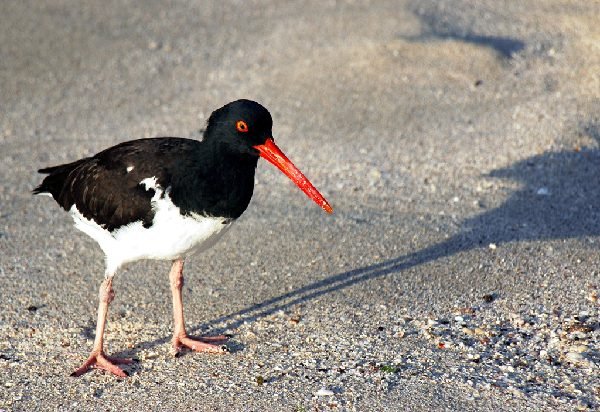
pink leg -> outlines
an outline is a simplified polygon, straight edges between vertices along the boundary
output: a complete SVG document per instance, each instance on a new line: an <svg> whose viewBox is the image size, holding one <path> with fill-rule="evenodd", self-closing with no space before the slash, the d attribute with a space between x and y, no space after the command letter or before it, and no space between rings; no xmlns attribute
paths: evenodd
<svg viewBox="0 0 600 412"><path fill-rule="evenodd" d="M223 335L196 339L189 338L186 332L183 313L182 290L184 280L183 275L183 270L184 262L182 258L174 261L169 275L171 287L173 304L174 326L174 332L172 340L172 344L175 355L179 354L183 346L190 348L194 351L221 354L228 352L225 346L210 343L210 342L221 343L227 340L227 337Z"/></svg>
<svg viewBox="0 0 600 412"><path fill-rule="evenodd" d="M129 364L133 362L131 359L126 359L109 357L104 354L103 347L103 338L107 314L108 310L108 306L114 298L114 291L112 288L112 281L113 277L110 276L105 278L101 285L99 295L99 300L98 315L96 333L94 344L90 355L83 365L71 374L71 376L79 376L86 372L89 368L93 367L105 370L119 377L126 377L127 375L124 371L114 364Z"/></svg>

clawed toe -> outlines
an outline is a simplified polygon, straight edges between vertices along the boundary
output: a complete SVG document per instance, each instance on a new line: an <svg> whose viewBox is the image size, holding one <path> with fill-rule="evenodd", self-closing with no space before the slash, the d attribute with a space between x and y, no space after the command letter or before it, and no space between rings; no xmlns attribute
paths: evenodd
<svg viewBox="0 0 600 412"><path fill-rule="evenodd" d="M190 338L187 336L178 336L173 338L172 343L174 354L176 357L180 355L183 347L186 347L194 351L199 352L215 354L224 354L229 352L228 348L223 343L227 341L229 337L222 335L218 335L220 336L205 337L194 339Z"/></svg>
<svg viewBox="0 0 600 412"><path fill-rule="evenodd" d="M79 368L70 375L76 377L80 376L86 372L91 368L103 369L116 376L121 377L127 377L128 373L115 365L118 364L132 364L135 360L128 358L118 358L106 356L103 352L92 352L92 353L80 368Z"/></svg>

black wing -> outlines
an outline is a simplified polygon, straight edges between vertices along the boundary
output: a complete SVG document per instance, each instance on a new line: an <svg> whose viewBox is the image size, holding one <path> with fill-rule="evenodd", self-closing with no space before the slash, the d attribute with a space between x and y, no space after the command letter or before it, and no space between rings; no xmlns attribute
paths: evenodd
<svg viewBox="0 0 600 412"><path fill-rule="evenodd" d="M163 188L169 187L174 173L184 168L183 161L189 158L190 151L195 151L201 143L195 140L178 138L152 138L125 142L107 149L92 157L82 159L72 163L38 170L49 175L32 193L50 193L60 206L69 211L74 204L81 214L97 223L110 231L136 221L142 221L145 227L149 227L155 215L150 202L156 191L139 184L143 179L155 177L159 185Z"/></svg>

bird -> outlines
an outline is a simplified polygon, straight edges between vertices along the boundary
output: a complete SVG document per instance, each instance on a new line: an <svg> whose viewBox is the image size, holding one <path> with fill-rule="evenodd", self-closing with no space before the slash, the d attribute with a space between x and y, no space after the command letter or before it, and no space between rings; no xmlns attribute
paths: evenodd
<svg viewBox="0 0 600 412"><path fill-rule="evenodd" d="M171 342L173 352L178 355L185 347L194 351L219 354L228 353L225 335L197 338L190 337L185 329L182 295L184 261L188 256L209 249L224 235L248 207L253 193L256 169L259 158L265 159L285 174L310 198L329 214L333 212L332 206L275 144L272 132L273 121L270 112L259 103L245 98L228 103L210 114L201 140L175 137L155 137L127 141L108 148L94 155L70 163L39 169L39 173L48 175L32 192L36 195L49 195L73 217L75 227L96 241L105 255L105 273L100 287L95 339L89 357L70 375L79 376L93 368L105 370L118 377L129 376L119 365L133 363L132 359L111 357L105 353L103 341L109 306L115 296L112 279L124 264L146 259L172 261L169 277L172 299L174 326Z"/></svg>

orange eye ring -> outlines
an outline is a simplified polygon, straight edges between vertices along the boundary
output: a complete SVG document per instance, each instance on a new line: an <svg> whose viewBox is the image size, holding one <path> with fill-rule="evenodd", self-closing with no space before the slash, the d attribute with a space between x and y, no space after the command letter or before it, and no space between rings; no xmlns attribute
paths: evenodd
<svg viewBox="0 0 600 412"><path fill-rule="evenodd" d="M248 126L246 122L242 120L240 120L236 122L236 127L237 131L242 133L246 133L249 131Z"/></svg>

